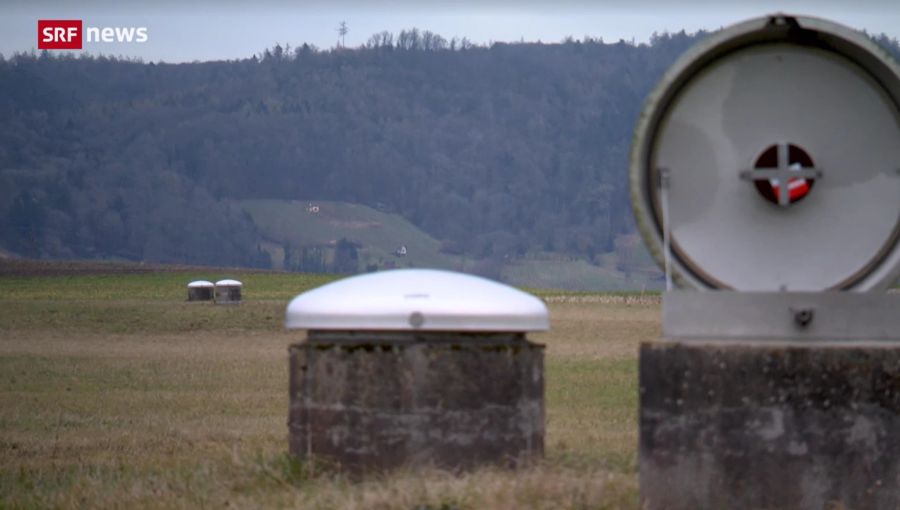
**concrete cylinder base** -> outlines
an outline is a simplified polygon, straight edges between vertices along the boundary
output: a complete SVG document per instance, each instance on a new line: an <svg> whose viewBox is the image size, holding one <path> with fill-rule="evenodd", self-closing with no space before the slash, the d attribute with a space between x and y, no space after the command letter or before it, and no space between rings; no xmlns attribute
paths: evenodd
<svg viewBox="0 0 900 510"><path fill-rule="evenodd" d="M188 287L188 301L209 301L213 299L214 290L213 287Z"/></svg>
<svg viewBox="0 0 900 510"><path fill-rule="evenodd" d="M241 295L241 287L237 286L216 286L216 295L215 300L216 304L240 304L242 298Z"/></svg>
<svg viewBox="0 0 900 510"><path fill-rule="evenodd" d="M316 457L334 462L351 472L429 465L445 468L465 468L483 464L515 465L543 456L544 422L543 387L543 346L526 341L522 334L463 334L441 333L398 335L359 333L332 333L317 335L311 331L308 341L290 347L290 395L289 432L291 453L302 458Z"/></svg>
<svg viewBox="0 0 900 510"><path fill-rule="evenodd" d="M733 342L690 343L660 342L640 346L640 478L643 509L682 509L715 508L744 509L900 509L900 344L880 343L741 343Z"/></svg>

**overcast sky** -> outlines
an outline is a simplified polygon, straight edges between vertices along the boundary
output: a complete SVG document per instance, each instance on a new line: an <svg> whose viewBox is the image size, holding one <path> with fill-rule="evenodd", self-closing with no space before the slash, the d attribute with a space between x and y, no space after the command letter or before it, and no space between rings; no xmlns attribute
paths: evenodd
<svg viewBox="0 0 900 510"><path fill-rule="evenodd" d="M363 44L372 34L384 30L395 32L412 27L433 31L447 38L463 36L476 43L495 41L530 41L557 42L569 35L579 38L588 35L612 42L622 39L645 43L653 32L706 29L713 30L752 17L779 11L823 17L856 28L900 38L900 0L860 0L856 1L812 0L721 2L702 0L665 1L661 0L560 0L554 1L398 0L388 1L314 0L238 2L233 0L186 2L167 0L140 2L120 0L55 1L45 0L7 0L0 5L0 54L9 55L16 51L28 51L37 46L37 19L82 19L85 26L148 27L149 41L141 44L85 43L86 52L140 57L148 61L176 62L246 58L278 43L296 46L306 42L322 48L334 47L338 38L337 28L340 21L348 22L347 47Z"/></svg>

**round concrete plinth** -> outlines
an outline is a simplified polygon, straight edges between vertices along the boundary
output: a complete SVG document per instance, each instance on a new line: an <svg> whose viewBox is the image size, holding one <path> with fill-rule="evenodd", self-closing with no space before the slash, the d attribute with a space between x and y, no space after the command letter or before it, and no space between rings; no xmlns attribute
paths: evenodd
<svg viewBox="0 0 900 510"><path fill-rule="evenodd" d="M216 295L215 300L217 304L239 304L242 298L241 293L241 286L237 285L216 285Z"/></svg>
<svg viewBox="0 0 900 510"><path fill-rule="evenodd" d="M312 331L307 341L290 347L290 399L289 432L291 453L304 458L314 457L329 460L351 471L378 470L407 466L431 465L448 468L464 468L482 464L514 465L543 456L544 429L543 380L543 346L526 341L523 334L484 334L328 333L318 335Z"/></svg>
<svg viewBox="0 0 900 510"><path fill-rule="evenodd" d="M207 287L188 287L188 301L209 301L213 299L214 287L211 286Z"/></svg>

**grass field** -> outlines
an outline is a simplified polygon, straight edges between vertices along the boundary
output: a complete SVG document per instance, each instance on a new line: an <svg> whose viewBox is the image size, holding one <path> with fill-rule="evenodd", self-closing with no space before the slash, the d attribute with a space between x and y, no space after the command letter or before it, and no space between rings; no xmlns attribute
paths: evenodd
<svg viewBox="0 0 900 510"><path fill-rule="evenodd" d="M282 327L284 306L294 294L328 281L328 277L290 274L219 274L215 271L145 274L0 277L0 507L256 508L271 507L436 510L495 508L637 508L636 451L636 344L659 335L659 306L650 301L581 294L571 299L559 293L548 293L552 330L531 338L546 344L546 459L541 463L515 471L489 468L462 474L433 471L399 472L354 481L321 466L296 462L287 457L287 345L302 338L302 332L285 332ZM185 283L194 278L218 279L229 275L244 281L245 303L234 308L184 302Z"/></svg>

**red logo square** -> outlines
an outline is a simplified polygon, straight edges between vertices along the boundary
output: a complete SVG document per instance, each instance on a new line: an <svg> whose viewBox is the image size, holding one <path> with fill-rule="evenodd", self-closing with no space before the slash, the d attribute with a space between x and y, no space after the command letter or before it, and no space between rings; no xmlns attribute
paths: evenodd
<svg viewBox="0 0 900 510"><path fill-rule="evenodd" d="M38 45L38 49L82 49L82 20L38 20L37 25Z"/></svg>

